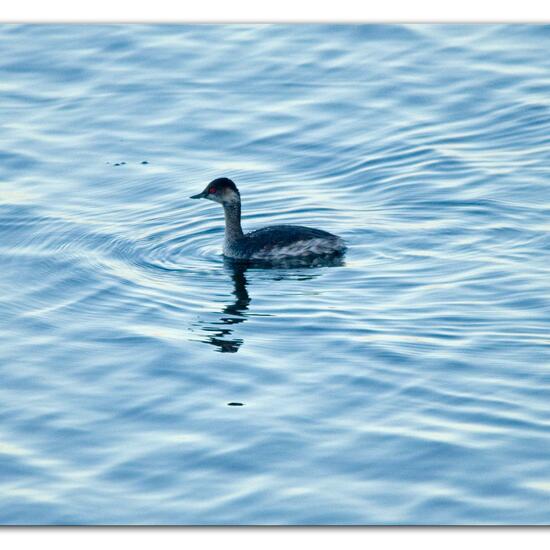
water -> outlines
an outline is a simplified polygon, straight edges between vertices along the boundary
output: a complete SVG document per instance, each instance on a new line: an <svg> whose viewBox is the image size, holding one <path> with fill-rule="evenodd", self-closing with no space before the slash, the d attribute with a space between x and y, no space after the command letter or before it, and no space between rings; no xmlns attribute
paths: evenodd
<svg viewBox="0 0 550 550"><path fill-rule="evenodd" d="M463 524L550 523L550 221L550 27L540 26L280 26L4 25L0 27L0 264L0 522L6 524ZM341 235L350 247L343 266L239 270L222 259L223 215L218 205L187 199L216 176L231 176L242 190L245 230L276 222L312 225Z"/></svg>

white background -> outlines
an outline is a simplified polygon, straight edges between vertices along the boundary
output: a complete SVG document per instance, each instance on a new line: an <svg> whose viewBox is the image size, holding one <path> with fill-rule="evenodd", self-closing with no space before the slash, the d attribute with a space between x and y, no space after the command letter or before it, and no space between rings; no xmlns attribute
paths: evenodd
<svg viewBox="0 0 550 550"><path fill-rule="evenodd" d="M515 2L472 0L446 1L406 0L335 0L323 3L319 0L280 0L273 2L238 0L188 0L96 0L92 2L57 0L15 0L3 3L0 18L4 22L267 22L451 22L550 22L550 2L525 0ZM106 550L111 548L136 550L147 549L160 550L213 548L217 550L289 550L293 548L343 550L360 549L439 550L508 549L533 550L550 548L550 528L318 528L8 528L0 529L0 549L75 550ZM10 55L4 51L0 55Z"/></svg>
<svg viewBox="0 0 550 550"><path fill-rule="evenodd" d="M384 21L433 22L454 21L473 22L504 21L550 21L550 3L544 0L460 0L452 2L441 0L334 0L330 2L321 0L280 0L269 2L258 0L113 0L96 0L89 2L74 0L5 0L0 11L0 18L4 21L103 21L107 22L122 21L134 22L145 21L165 21L190 22L195 21L232 22L306 21L371 22Z"/></svg>
<svg viewBox="0 0 550 550"><path fill-rule="evenodd" d="M108 549L129 550L200 550L204 549L227 550L290 550L296 548L303 550L387 550L471 550L479 548L485 550L531 550L548 549L550 540L550 528L405 528L399 527L305 528L86 528L5 528L0 531L0 543L4 549L15 550L24 549L51 550L104 550Z"/></svg>

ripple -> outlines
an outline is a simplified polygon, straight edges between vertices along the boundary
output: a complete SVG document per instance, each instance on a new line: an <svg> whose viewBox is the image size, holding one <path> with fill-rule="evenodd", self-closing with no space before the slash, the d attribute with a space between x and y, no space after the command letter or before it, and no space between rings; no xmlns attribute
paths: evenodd
<svg viewBox="0 0 550 550"><path fill-rule="evenodd" d="M0 43L11 56L0 63L3 129L0 174L1 338L0 509L7 510L0 522L18 524L544 524L548 522L549 333L548 140L550 121L546 25L5 25L0 28ZM235 180L241 189L245 231L280 222L317 226L342 236L349 247L344 261L320 265L247 265L222 259L223 213L217 206L186 199L222 174Z"/></svg>

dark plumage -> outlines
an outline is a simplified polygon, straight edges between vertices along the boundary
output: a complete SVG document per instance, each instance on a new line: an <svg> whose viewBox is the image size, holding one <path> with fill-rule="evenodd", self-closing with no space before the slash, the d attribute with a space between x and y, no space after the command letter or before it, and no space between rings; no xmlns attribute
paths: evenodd
<svg viewBox="0 0 550 550"><path fill-rule="evenodd" d="M215 179L208 185L211 186L218 188L216 189L221 189L228 188L236 192L236 193L240 193L239 192L234 182L228 178L224 177L223 177Z"/></svg>
<svg viewBox="0 0 550 550"><path fill-rule="evenodd" d="M217 178L208 184L202 192L191 197L196 199L204 198L220 203L224 207L225 219L225 232L224 255L231 258L245 260L277 261L292 258L304 258L341 255L345 252L346 248L340 237L319 229L293 225L277 225L267 227L244 234L241 227L241 207L240 194L233 181L227 178Z"/></svg>
<svg viewBox="0 0 550 550"><path fill-rule="evenodd" d="M339 238L328 232L318 229L295 225L276 225L258 229L246 234L237 243L241 253L245 256L251 257L260 250L269 255L269 253L279 248L287 248L298 242L309 241L316 239L325 239L328 241L336 243Z"/></svg>

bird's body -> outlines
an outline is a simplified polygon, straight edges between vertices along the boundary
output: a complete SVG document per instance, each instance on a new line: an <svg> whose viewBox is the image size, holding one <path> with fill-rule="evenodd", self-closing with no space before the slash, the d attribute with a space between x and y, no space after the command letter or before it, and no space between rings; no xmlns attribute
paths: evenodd
<svg viewBox="0 0 550 550"><path fill-rule="evenodd" d="M343 253L345 247L341 239L323 230L295 225L275 225L256 230L246 234L242 238L225 243L223 255L236 259L267 260L274 260Z"/></svg>
<svg viewBox="0 0 550 550"><path fill-rule="evenodd" d="M227 178L218 178L210 183L205 190L191 198L206 198L220 203L224 207L225 219L225 236L223 252L226 257L238 260L277 262L282 260L316 258L343 255L346 249L344 242L340 237L319 229L295 225L278 225L270 226L244 234L241 227L241 206L240 195L234 183Z"/></svg>

